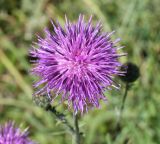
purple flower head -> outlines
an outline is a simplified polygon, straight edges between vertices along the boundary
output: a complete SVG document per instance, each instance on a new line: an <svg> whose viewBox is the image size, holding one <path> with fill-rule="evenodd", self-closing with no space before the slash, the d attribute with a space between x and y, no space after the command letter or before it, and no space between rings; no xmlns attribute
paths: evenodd
<svg viewBox="0 0 160 144"><path fill-rule="evenodd" d="M38 37L37 46L40 48L33 48L30 52L32 59L36 59L33 61L34 65L32 69L32 73L41 79L33 85L39 90L34 94L47 94L48 96L53 92L56 94L53 99L54 99L58 96L61 96L61 101L67 100L69 107L73 107L75 113L79 111L83 112L88 110L89 107L99 107L99 100L106 100L104 93L105 89L109 89L113 86L118 86L113 80L113 75L123 75L124 72L120 72L119 68L122 64L117 59L124 54L118 54L117 51L120 48L115 45L119 40L112 41L110 37L113 32L109 33L102 33L102 24L98 22L96 26L92 26L92 18L91 16L88 22L84 22L84 16L80 15L77 23L70 23L67 18L63 29L59 23L56 25L52 24L54 28L54 32L50 32L49 30L45 30L45 38Z"/></svg>
<svg viewBox="0 0 160 144"><path fill-rule="evenodd" d="M9 122L4 125L0 125L0 144L37 144L35 143L28 138L28 133L27 129L23 131L22 132L19 128L15 127L14 123L13 122Z"/></svg>

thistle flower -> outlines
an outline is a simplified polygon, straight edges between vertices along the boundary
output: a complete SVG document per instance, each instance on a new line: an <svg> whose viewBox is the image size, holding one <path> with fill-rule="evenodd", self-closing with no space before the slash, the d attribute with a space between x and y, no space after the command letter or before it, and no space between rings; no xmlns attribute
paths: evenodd
<svg viewBox="0 0 160 144"><path fill-rule="evenodd" d="M16 125L12 122L9 122L4 125L0 125L0 144L36 144L28 138L28 133L27 129L23 131L22 131L17 127L14 126Z"/></svg>
<svg viewBox="0 0 160 144"><path fill-rule="evenodd" d="M58 96L61 96L61 101L68 100L68 107L73 107L75 113L79 111L83 112L88 110L88 108L93 107L100 107L99 100L106 100L104 93L105 89L109 89L113 86L118 87L118 85L114 82L113 77L115 75L123 75L123 72L119 70L121 63L117 61L119 57L125 54L118 54L117 50L123 47L118 47L115 45L119 40L112 41L110 37L113 33L102 33L102 26L100 22L95 26L92 26L92 18L91 16L88 22L84 22L84 16L80 15L78 22L74 23L70 23L67 18L63 29L59 23L55 26L52 22L54 29L53 33L46 29L45 32L46 36L42 38L38 36L38 42L35 44L39 47L38 49L33 46L33 48L30 52L30 56L32 57L34 65L32 69L32 73L38 76L39 80L33 86L39 90L34 95L41 94L48 94L49 97L51 93L55 93L53 100Z"/></svg>

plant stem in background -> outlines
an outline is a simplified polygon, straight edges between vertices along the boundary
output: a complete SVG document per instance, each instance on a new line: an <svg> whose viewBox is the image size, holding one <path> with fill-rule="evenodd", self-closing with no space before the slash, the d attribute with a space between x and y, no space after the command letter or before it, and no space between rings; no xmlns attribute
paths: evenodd
<svg viewBox="0 0 160 144"><path fill-rule="evenodd" d="M74 118L75 132L75 144L80 144L80 135L79 128L78 119L78 115L76 114L74 114Z"/></svg>
<svg viewBox="0 0 160 144"><path fill-rule="evenodd" d="M129 87L129 83L126 83L125 90L123 97L122 102L120 109L119 117L117 122L116 129L117 131L120 127L120 122L122 118L123 111L126 99Z"/></svg>
<svg viewBox="0 0 160 144"><path fill-rule="evenodd" d="M125 92L123 96L122 103L120 110L120 111L121 116L124 108L124 107L127 95L128 91L129 85L130 84L126 83Z"/></svg>

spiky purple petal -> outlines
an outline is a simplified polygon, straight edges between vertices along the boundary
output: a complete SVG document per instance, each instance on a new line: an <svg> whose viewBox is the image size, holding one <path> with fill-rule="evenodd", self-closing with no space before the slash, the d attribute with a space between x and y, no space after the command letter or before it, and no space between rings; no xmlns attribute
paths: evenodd
<svg viewBox="0 0 160 144"><path fill-rule="evenodd" d="M37 144L35 143L28 138L28 133L27 129L23 131L21 131L18 127L17 128L13 122L9 122L4 125L0 125L0 144Z"/></svg>
<svg viewBox="0 0 160 144"><path fill-rule="evenodd" d="M119 40L112 41L110 37L113 32L109 33L101 33L102 26L98 22L96 26L92 26L92 16L86 24L84 21L84 17L80 15L77 23L70 23L66 17L66 23L63 29L58 23L56 27L52 22L54 29L54 33L50 32L49 30L45 30L45 38L38 37L38 41L37 44L39 48L33 48L30 53L31 57L35 59L34 63L34 67L32 69L32 73L40 78L38 82L34 84L35 87L40 89L35 94L50 94L51 92L55 92L57 97L60 93L62 101L67 99L69 107L73 106L74 112L81 111L87 111L89 107L99 107L99 99L107 100L104 94L104 90L109 88L114 85L117 87L117 84L113 80L113 75L123 75L123 72L119 71L121 64L117 59L125 54L118 54L117 51L118 47L114 46ZM41 86L43 88L38 88Z"/></svg>

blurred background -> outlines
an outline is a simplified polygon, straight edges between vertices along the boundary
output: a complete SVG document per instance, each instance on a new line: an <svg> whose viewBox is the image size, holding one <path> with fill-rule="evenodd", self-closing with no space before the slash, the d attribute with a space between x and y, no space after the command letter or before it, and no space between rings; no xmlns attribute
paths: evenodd
<svg viewBox="0 0 160 144"><path fill-rule="evenodd" d="M63 26L64 22L64 15L66 14L70 20L75 21L80 13L85 15L86 19L92 14L94 17L94 22L101 20L104 27L104 31L109 31L116 30L115 37L122 37L120 44L125 46L122 52L127 52L128 56L120 60L124 63L129 61L136 64L140 70L140 76L138 80L132 84L127 97L121 123L121 130L116 132L117 134L116 139L113 135L115 134L115 127L118 115L118 111L122 102L122 98L125 86L117 77L117 81L122 85L121 91L114 90L106 92L106 96L108 97L108 105L102 103L102 109L91 111L80 118L80 128L84 135L84 139L83 143L88 144L160 144L160 89L160 38L160 0L74 0L0 0L0 123L10 120L14 120L18 124L22 124L22 127L29 127L31 138L40 143L41 144L70 144L72 140L71 136L66 131L63 125L59 123L48 113L34 105L32 101L32 83L34 79L29 73L31 65L29 61L28 51L31 47L32 41L36 41L36 34L43 35L43 30L46 26L51 28L50 19L54 21L58 20ZM72 125L72 114L66 110L64 113L67 115L67 118ZM60 107L59 110L64 112L64 107Z"/></svg>

